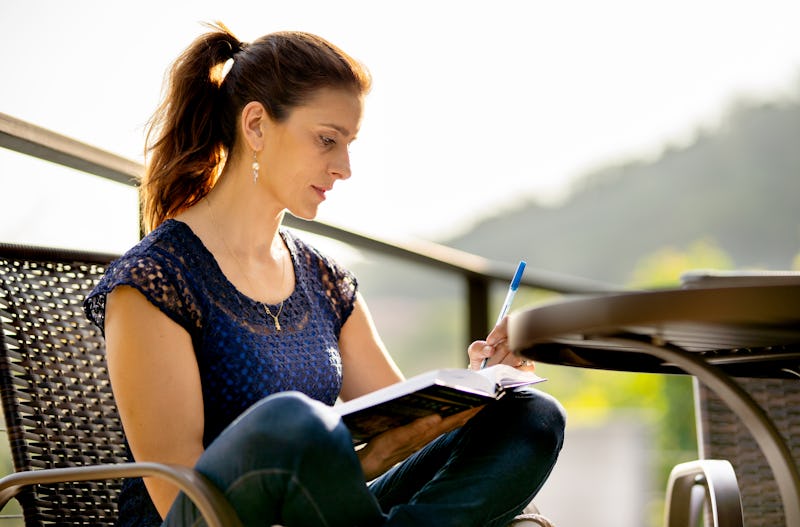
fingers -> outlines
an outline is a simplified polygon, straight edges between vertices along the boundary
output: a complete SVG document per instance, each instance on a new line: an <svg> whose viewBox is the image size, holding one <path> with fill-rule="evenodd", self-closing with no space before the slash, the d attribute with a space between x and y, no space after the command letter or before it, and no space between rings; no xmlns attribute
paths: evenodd
<svg viewBox="0 0 800 527"><path fill-rule="evenodd" d="M468 369L477 370L481 368L484 360L490 358L494 353L494 348L485 341L483 339L472 343L468 348L468 352L469 362Z"/></svg>
<svg viewBox="0 0 800 527"><path fill-rule="evenodd" d="M489 333L486 340L481 340L473 342L468 348L469 364L469 369L480 369L485 366L501 363L510 352L510 350L507 345L507 333L508 317L506 316Z"/></svg>
<svg viewBox="0 0 800 527"><path fill-rule="evenodd" d="M507 343L507 339L503 338L502 340L498 340L491 344L487 341L479 341L470 346L470 369L480 369L484 366L490 366L495 364L506 363L510 364L511 357L511 351Z"/></svg>
<svg viewBox="0 0 800 527"><path fill-rule="evenodd" d="M505 316L489 333L486 340L488 344L495 345L500 342L507 339L508 329L508 316Z"/></svg>
<svg viewBox="0 0 800 527"><path fill-rule="evenodd" d="M506 338L492 345L479 341L470 346L470 360L469 369L479 370L482 367L500 364L505 364L524 371L535 371L535 366L534 361L520 356L513 353ZM486 360L485 366L483 361Z"/></svg>

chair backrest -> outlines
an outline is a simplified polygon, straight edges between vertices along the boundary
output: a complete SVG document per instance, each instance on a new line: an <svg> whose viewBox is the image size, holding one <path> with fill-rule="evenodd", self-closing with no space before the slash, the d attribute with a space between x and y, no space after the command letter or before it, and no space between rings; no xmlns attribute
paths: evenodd
<svg viewBox="0 0 800 527"><path fill-rule="evenodd" d="M83 298L95 285L113 256L107 255L0 244L0 391L15 471L121 462L126 461L121 422L111 393L102 335L85 317L82 307ZM18 497L28 526L67 524L100 526L113 524L121 481L41 485L27 490Z"/></svg>
<svg viewBox="0 0 800 527"><path fill-rule="evenodd" d="M740 418L709 389L695 381L699 443L702 457L710 459L727 459L733 466L741 489L744 524L748 527L772 527L786 524L780 494L771 468L754 438ZM737 378L736 380L766 412L776 425L791 451L796 463L800 463L800 378Z"/></svg>
<svg viewBox="0 0 800 527"><path fill-rule="evenodd" d="M695 380L695 397L697 409L698 442L702 457L710 459L727 459L733 466L741 489L744 524L748 527L772 527L786 524L781 498L776 480L769 465L758 444L744 423L714 392ZM775 377L739 377L735 379L740 385L770 417L786 442L796 463L800 463L800 381L798 369L794 367L770 374ZM800 271L715 271L699 270L685 273L681 278L683 287L767 285L800 285Z"/></svg>

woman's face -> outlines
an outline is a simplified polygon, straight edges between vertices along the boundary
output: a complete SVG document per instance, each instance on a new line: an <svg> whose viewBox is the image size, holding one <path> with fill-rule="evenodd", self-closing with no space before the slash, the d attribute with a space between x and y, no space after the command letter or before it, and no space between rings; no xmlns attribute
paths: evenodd
<svg viewBox="0 0 800 527"><path fill-rule="evenodd" d="M285 121L278 123L270 120L265 130L265 144L258 156L262 178L268 190L282 208L301 218L312 219L316 216L318 207L326 198L326 193L332 189L336 181L351 177L348 146L355 138L359 130L363 107L362 97L350 91L326 88L318 91L307 103L292 110Z"/></svg>

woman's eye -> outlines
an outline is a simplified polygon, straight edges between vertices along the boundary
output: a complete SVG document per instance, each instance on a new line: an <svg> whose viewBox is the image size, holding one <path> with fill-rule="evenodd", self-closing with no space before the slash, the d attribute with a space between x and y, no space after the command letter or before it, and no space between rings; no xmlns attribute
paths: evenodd
<svg viewBox="0 0 800 527"><path fill-rule="evenodd" d="M336 140L334 138L327 136L320 136L320 141L322 145L328 147L332 146L336 144Z"/></svg>

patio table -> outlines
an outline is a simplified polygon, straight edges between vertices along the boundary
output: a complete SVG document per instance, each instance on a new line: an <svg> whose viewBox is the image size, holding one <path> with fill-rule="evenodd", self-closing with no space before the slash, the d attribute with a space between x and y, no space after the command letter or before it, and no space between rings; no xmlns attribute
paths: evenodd
<svg viewBox="0 0 800 527"><path fill-rule="evenodd" d="M572 296L512 314L509 320L509 343L515 353L540 362L580 367L620 371L660 373L686 373L694 376L719 396L742 420L757 441L776 479L784 509L787 527L800 526L800 473L789 448L769 416L736 381L735 377L781 377L800 378L800 273L765 274L742 276L689 276L682 288Z"/></svg>

